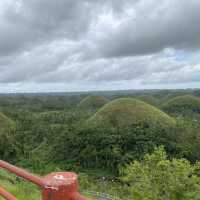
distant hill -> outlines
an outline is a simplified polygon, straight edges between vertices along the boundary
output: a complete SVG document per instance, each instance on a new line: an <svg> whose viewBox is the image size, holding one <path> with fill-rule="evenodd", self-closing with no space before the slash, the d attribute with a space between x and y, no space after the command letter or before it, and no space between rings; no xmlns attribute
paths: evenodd
<svg viewBox="0 0 200 200"><path fill-rule="evenodd" d="M171 99L166 102L161 106L162 110L163 110L169 113L177 114L181 114L188 115L192 113L200 113L200 98L190 95L183 95L181 96L175 97Z"/></svg>
<svg viewBox="0 0 200 200"><path fill-rule="evenodd" d="M132 124L139 123L143 123L143 122L147 123L151 126L167 127L171 126L175 123L174 119L169 116L165 113L155 107L148 104L142 101L136 99L130 98L121 98L112 101L103 107L95 114L90 119L91 122L96 124L98 125L105 124L109 124L113 127L120 126L128 126Z"/></svg>
<svg viewBox="0 0 200 200"><path fill-rule="evenodd" d="M157 105L159 101L158 102L158 98L157 100L156 98L152 96L147 94L148 95L143 95L135 97L137 98L137 99L145 102L152 105Z"/></svg>
<svg viewBox="0 0 200 200"><path fill-rule="evenodd" d="M105 105L105 104L109 102L110 101L106 98L102 96L92 95L90 96L89 96L85 98L78 104L78 108L81 109L92 110L96 110L100 108Z"/></svg>

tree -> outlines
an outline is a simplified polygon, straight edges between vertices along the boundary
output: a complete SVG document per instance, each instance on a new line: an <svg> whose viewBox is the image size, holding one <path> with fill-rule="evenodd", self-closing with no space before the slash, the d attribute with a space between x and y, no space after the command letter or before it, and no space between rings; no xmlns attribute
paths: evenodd
<svg viewBox="0 0 200 200"><path fill-rule="evenodd" d="M158 147L160 148L156 148L153 154L146 154L144 158L141 162L135 161L121 170L122 176L122 181L128 185L127 187L130 194L135 200L196 200L200 200L200 178L197 174L200 168L200 162L192 166L187 160L183 159L175 159L169 160L163 147Z"/></svg>

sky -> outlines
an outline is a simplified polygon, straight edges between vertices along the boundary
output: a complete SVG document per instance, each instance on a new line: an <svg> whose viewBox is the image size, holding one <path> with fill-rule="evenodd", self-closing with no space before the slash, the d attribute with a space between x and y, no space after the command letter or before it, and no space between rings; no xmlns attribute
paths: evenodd
<svg viewBox="0 0 200 200"><path fill-rule="evenodd" d="M185 88L200 88L200 0L100 0L0 0L0 93L9 92L56 92L102 90L144 89Z"/></svg>

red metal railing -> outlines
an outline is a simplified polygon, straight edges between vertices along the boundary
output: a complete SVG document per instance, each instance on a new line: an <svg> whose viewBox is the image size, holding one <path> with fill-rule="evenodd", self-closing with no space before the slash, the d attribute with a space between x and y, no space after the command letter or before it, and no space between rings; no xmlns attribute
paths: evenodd
<svg viewBox="0 0 200 200"><path fill-rule="evenodd" d="M71 172L60 172L52 173L44 177L39 177L32 174L26 171L1 160L0 161L0 168L2 168L23 178L39 186L42 192L42 200L89 200L85 197L81 196L78 192L78 178L76 174ZM7 200L16 200L16 198L11 194L1 187L0 188L0 196L1 196Z"/></svg>
<svg viewBox="0 0 200 200"><path fill-rule="evenodd" d="M4 188L0 187L0 196L1 196L8 200L17 200L13 195L7 192Z"/></svg>

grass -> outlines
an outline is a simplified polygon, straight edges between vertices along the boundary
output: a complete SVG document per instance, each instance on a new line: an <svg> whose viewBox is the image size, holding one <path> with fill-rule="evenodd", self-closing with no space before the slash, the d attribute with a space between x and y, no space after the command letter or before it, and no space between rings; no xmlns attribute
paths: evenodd
<svg viewBox="0 0 200 200"><path fill-rule="evenodd" d="M12 194L18 199L23 200L37 200L41 199L41 194L39 189L34 185L21 179L18 179L13 175L4 171L5 170L0 170L0 185ZM0 197L0 200L2 200L4 199Z"/></svg>

